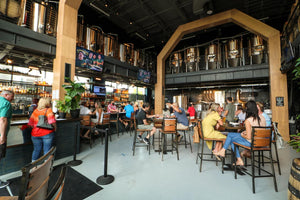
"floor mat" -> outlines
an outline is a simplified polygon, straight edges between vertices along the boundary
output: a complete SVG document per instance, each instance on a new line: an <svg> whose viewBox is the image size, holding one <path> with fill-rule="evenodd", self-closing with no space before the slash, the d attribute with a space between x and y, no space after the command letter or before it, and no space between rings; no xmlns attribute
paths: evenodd
<svg viewBox="0 0 300 200"><path fill-rule="evenodd" d="M68 200L83 199L103 189L103 188L84 176L72 168L71 167L67 167L67 172L65 181L65 185L63 191L62 200ZM55 166L51 174L49 185L49 188L52 188L56 181L60 173L60 172L62 165L57 165L59 166ZM17 196L19 189L20 177L16 177L18 178L11 179L9 180L11 189L13 194ZM3 189L0 189L0 196L10 196L5 188L1 188Z"/></svg>

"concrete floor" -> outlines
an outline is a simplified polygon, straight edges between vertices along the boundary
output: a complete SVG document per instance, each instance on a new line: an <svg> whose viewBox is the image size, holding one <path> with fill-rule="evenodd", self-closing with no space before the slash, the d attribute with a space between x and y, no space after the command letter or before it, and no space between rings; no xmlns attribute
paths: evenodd
<svg viewBox="0 0 300 200"><path fill-rule="evenodd" d="M186 150L182 145L179 149L180 159L178 162L175 154L168 153L164 157L164 161L161 161L161 155L151 149L151 155L149 156L146 148L137 148L135 156L132 156L132 141L133 137L126 133L119 137L113 135L113 141L109 143L108 174L115 176L115 181L108 185L102 185L102 190L87 198L91 200L103 199L108 200L122 199L127 200L137 199L150 200L156 199L173 200L190 200L197 199L212 200L216 199L229 200L241 199L246 200L283 200L287 199L287 189L292 159L300 156L288 146L279 150L282 175L278 175L277 165L275 166L277 185L278 183L278 192L275 192L272 178L264 178L256 179L256 193L252 194L252 188L251 177L247 175L243 176L238 176L237 180L234 179L234 173L231 171L226 171L222 174L220 165L216 166L215 162L203 162L203 168L201 174L199 171L199 164L195 163L196 156L197 144L193 144L193 154L188 147ZM91 150L87 144L82 144L81 153L76 157L84 162L82 164L73 168L95 182L98 177L104 174L104 147L98 138L95 142ZM20 175L20 172L5 175L0 178L5 180ZM72 156L56 161L55 165L72 160Z"/></svg>

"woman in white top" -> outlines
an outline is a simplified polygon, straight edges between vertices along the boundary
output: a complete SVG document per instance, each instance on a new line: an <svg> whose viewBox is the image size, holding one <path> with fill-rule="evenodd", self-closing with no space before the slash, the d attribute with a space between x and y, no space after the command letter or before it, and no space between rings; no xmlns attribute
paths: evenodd
<svg viewBox="0 0 300 200"><path fill-rule="evenodd" d="M92 118L91 121L91 126L95 126L102 123L103 119L103 112L104 114L100 101L96 101L95 104L95 110L92 114L92 115L96 115L96 118ZM90 139L89 132L90 134L90 128L84 135L83 137L89 139ZM97 135L100 133L97 131L95 131L95 135Z"/></svg>

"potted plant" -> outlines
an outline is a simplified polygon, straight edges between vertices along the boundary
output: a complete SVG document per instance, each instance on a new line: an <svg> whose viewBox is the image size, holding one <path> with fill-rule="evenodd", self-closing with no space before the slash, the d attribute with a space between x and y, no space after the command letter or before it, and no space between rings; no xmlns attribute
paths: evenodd
<svg viewBox="0 0 300 200"><path fill-rule="evenodd" d="M291 146L295 149L296 149L297 152L300 152L300 131L299 133L291 135L291 140L288 142L290 146ZM291 72L295 75L294 76L293 80L299 80L300 78L300 58L299 58L296 60L295 69ZM296 119L300 119L300 115L299 113L296 117ZM300 84L300 81L297 83Z"/></svg>
<svg viewBox="0 0 300 200"><path fill-rule="evenodd" d="M68 80L70 84L67 85L65 84L61 86L65 89L66 93L63 101L61 100L57 101L57 105L59 110L63 112L70 113L73 119L74 118L78 118L80 113L79 107L80 109L80 103L81 95L85 90L85 89L82 85L84 84L82 83L76 83L68 78L67 80Z"/></svg>
<svg viewBox="0 0 300 200"><path fill-rule="evenodd" d="M296 188L296 192L297 190L299 193L298 187L299 189L298 184L300 180L299 176L300 172L300 158L296 158L294 159L293 160L291 170L291 174L289 180L289 186L288 195L288 199L298 199L296 198L300 196L295 196L295 194L292 188ZM298 152L300 152L300 131L299 133L293 134L290 136L291 138L289 142L288 143L290 146ZM300 76L300 59L299 57L296 61L295 68L292 72L294 75L294 76L293 80L297 80L298 82L298 84L300 84L300 80L299 82ZM296 119L299 119L300 118L300 114L299 113L296 117Z"/></svg>
<svg viewBox="0 0 300 200"><path fill-rule="evenodd" d="M66 117L66 113L69 113L70 111L68 107L67 106L64 101L60 100L56 101L56 107L59 111L59 118L64 119Z"/></svg>

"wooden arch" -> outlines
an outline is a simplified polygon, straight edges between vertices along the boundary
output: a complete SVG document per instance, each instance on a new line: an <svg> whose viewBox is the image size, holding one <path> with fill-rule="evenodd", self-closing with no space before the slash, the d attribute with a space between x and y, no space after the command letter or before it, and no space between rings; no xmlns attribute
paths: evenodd
<svg viewBox="0 0 300 200"><path fill-rule="evenodd" d="M179 26L173 34L157 57L157 82L155 86L155 113L159 115L164 107L165 73L165 61L184 35L224 24L232 22L253 33L259 35L268 42L269 56L269 68L270 90L270 97L272 113L272 120L278 122L279 126L279 130L285 140L289 140L288 104L287 87L287 82L286 75L281 73L280 69L281 65L280 35L279 31L236 9L232 9L227 11L194 21ZM276 97L284 97L283 105L277 106L276 103Z"/></svg>

